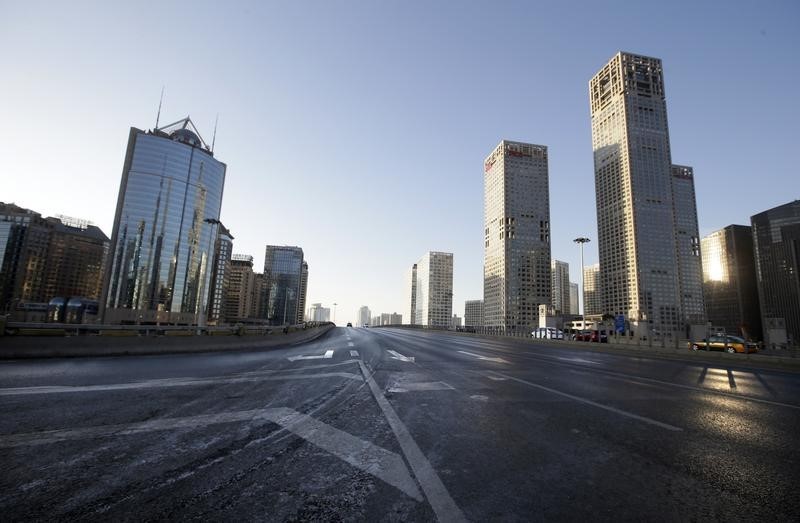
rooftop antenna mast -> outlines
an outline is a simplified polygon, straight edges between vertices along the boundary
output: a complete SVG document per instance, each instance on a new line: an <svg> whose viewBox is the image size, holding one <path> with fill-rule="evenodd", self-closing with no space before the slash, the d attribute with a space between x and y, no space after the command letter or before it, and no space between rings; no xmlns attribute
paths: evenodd
<svg viewBox="0 0 800 523"><path fill-rule="evenodd" d="M155 127L155 129L158 129L159 122L160 118L160 114L162 106L163 99L164 93L164 87L162 84L162 87L159 104L158 109L156 122Z"/></svg>
<svg viewBox="0 0 800 523"><path fill-rule="evenodd" d="M215 118L215 120L214 129L212 139L211 152L213 155L214 149L216 136L218 120L218 112Z"/></svg>

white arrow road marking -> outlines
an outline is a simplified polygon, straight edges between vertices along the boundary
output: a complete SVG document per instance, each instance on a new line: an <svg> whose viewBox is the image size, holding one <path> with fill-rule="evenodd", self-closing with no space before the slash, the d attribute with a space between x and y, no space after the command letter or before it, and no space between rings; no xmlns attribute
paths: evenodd
<svg viewBox="0 0 800 523"><path fill-rule="evenodd" d="M399 383L389 388L386 392L395 393L402 393L418 391L456 390L453 387L446 383L441 381L435 382Z"/></svg>
<svg viewBox="0 0 800 523"><path fill-rule="evenodd" d="M329 349L322 355L314 355L298 356L288 357L287 359L290 361L304 360L323 359L331 359L333 355L335 350Z"/></svg>
<svg viewBox="0 0 800 523"><path fill-rule="evenodd" d="M358 351L354 350L351 350L350 353L351 357L355 357L358 358L359 356L359 355Z"/></svg>
<svg viewBox="0 0 800 523"><path fill-rule="evenodd" d="M410 362L414 363L415 361L415 357L408 357L401 354L393 350L386 350L391 354L392 359L394 359L406 362Z"/></svg>
<svg viewBox="0 0 800 523"><path fill-rule="evenodd" d="M418 501L423 501L423 497L403 460L399 455L326 424L307 415L288 408L269 408L260 410L237 411L178 418L165 418L135 423L55 430L32 433L24 433L0 436L0 448L49 444L72 440L130 435L154 431L192 429L223 423L268 421L276 424L359 469L375 476L398 489Z"/></svg>
<svg viewBox="0 0 800 523"><path fill-rule="evenodd" d="M468 352L459 350L458 352L472 356L481 360L490 361L498 363L509 363L509 362L501 358L492 357L488 357Z"/></svg>

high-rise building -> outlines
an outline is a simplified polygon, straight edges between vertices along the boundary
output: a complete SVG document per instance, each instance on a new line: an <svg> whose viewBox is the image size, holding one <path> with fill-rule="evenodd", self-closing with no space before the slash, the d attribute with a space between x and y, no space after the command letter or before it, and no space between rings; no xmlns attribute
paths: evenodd
<svg viewBox="0 0 800 523"><path fill-rule="evenodd" d="M303 267L303 250L298 247L267 245L266 250L264 272L267 289L267 295L266 318L270 325L285 325L295 323L302 313L298 308L300 304Z"/></svg>
<svg viewBox="0 0 800 523"><path fill-rule="evenodd" d="M381 316L379 315L373 317L370 324L372 326L380 326L381 324Z"/></svg>
<svg viewBox="0 0 800 523"><path fill-rule="evenodd" d="M416 311L417 289L417 266L415 263L407 273L406 280L406 292L407 290L405 305L407 308L408 313L407 315L409 324L412 325L416 324Z"/></svg>
<svg viewBox="0 0 800 523"><path fill-rule="evenodd" d="M584 315L599 315L603 314L602 295L599 288L599 278L600 268L599 264L584 266L583 274L584 296Z"/></svg>
<svg viewBox="0 0 800 523"><path fill-rule="evenodd" d="M484 161L484 325L502 330L525 331L538 324L538 305L551 303L549 188L548 171L548 152L545 146L503 140Z"/></svg>
<svg viewBox="0 0 800 523"><path fill-rule="evenodd" d="M468 327L477 327L483 325L483 300L467 300L465 303L464 326Z"/></svg>
<svg viewBox="0 0 800 523"><path fill-rule="evenodd" d="M214 252L221 207L226 165L214 158L213 151L201 138L189 117L174 123L148 132L134 128L130 130L111 242L111 256L103 293L104 322L109 323L157 323L203 324L207 318Z"/></svg>
<svg viewBox="0 0 800 523"><path fill-rule="evenodd" d="M680 179L673 177L662 66L660 59L619 52L591 80L589 84L594 159L600 267L600 281L604 313L625 315L636 329L646 322L660 332L680 332L691 320L703 298L697 294L701 286L696 254L696 206L691 176L685 178L686 170L676 165ZM695 256L692 262L678 260L682 256Z"/></svg>
<svg viewBox="0 0 800 523"><path fill-rule="evenodd" d="M208 317L208 323L212 325L220 324L225 322L224 311L224 300L229 280L229 275L233 244L233 237L228 229L220 223L219 225L215 247L214 263L212 273L210 298Z"/></svg>
<svg viewBox="0 0 800 523"><path fill-rule="evenodd" d="M752 230L750 226L730 225L705 237L701 241L704 293L707 318L713 327L724 329L726 333L739 335L753 339L762 339L761 319L755 265Z"/></svg>
<svg viewBox="0 0 800 523"><path fill-rule="evenodd" d="M703 292L703 284L700 243L694 184L693 168L688 166L672 165L671 172L673 212L675 227L675 241L677 250L679 291L680 295L680 317L685 324L691 324L700 325L706 322Z"/></svg>
<svg viewBox="0 0 800 523"><path fill-rule="evenodd" d="M453 270L453 254L431 251L424 255L415 265L416 269L411 270L416 273L416 280L408 283L413 287L415 296L414 303L414 308L411 312L416 325L447 328L450 324L452 311Z"/></svg>
<svg viewBox="0 0 800 523"><path fill-rule="evenodd" d="M799 199L755 215L751 217L757 283L765 342L771 344L779 341L770 338L775 327L784 324L788 342L796 346L800 343L800 206Z"/></svg>
<svg viewBox="0 0 800 523"><path fill-rule="evenodd" d="M323 307L321 303L313 303L309 309L307 315L307 320L315 322L330 322L330 308Z"/></svg>
<svg viewBox="0 0 800 523"><path fill-rule="evenodd" d="M233 324L251 319L254 308L254 298L256 285L253 267L253 257L249 255L232 254L228 274L228 283L223 301L223 315L226 322Z"/></svg>
<svg viewBox="0 0 800 523"><path fill-rule="evenodd" d="M389 319L390 325L401 325L402 323L402 314L394 313L394 312L390 314Z"/></svg>
<svg viewBox="0 0 800 523"><path fill-rule="evenodd" d="M454 313L451 319L450 326L451 329L459 329L462 325L462 318L458 316Z"/></svg>
<svg viewBox="0 0 800 523"><path fill-rule="evenodd" d="M565 262L553 259L551 262L551 292L552 306L557 314L565 314L569 313L570 302L569 299L569 264Z"/></svg>
<svg viewBox="0 0 800 523"><path fill-rule="evenodd" d="M371 320L371 313L370 309L366 306L359 307L358 316L358 326L369 325Z"/></svg>
<svg viewBox="0 0 800 523"><path fill-rule="evenodd" d="M0 203L0 311L10 311L15 304L22 302L45 303L56 297L99 299L102 287L102 280L109 247L109 239L100 229L87 221L63 216L43 218L39 213L10 204Z"/></svg>
<svg viewBox="0 0 800 523"><path fill-rule="evenodd" d="M298 307L298 317L296 321L297 324L303 323L303 314L305 310L306 298L307 294L308 278L308 265L306 261L303 261L301 270L300 295Z"/></svg>
<svg viewBox="0 0 800 523"><path fill-rule="evenodd" d="M570 282L570 308L569 313L572 315L579 315L579 284Z"/></svg>

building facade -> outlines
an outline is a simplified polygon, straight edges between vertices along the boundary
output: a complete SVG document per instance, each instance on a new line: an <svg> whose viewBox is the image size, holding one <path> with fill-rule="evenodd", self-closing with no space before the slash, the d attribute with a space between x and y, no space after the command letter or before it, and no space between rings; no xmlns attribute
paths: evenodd
<svg viewBox="0 0 800 523"><path fill-rule="evenodd" d="M254 300L256 285L253 267L253 257L249 255L232 254L228 271L228 282L223 300L222 313L226 322L233 324L248 321L254 309Z"/></svg>
<svg viewBox="0 0 800 523"><path fill-rule="evenodd" d="M478 327L483 325L483 300L465 300L464 326L468 327Z"/></svg>
<svg viewBox="0 0 800 523"><path fill-rule="evenodd" d="M596 195L600 267L600 287L603 298L603 312L627 317L636 331L681 332L691 319L684 314L682 302L686 300L687 310L696 311L699 274L694 263L681 264L679 258L693 249L677 242L682 237L691 246L697 230L689 223L696 215L693 186L690 192L685 181L673 178L662 65L660 59L619 52L590 81L589 86Z"/></svg>
<svg viewBox="0 0 800 523"><path fill-rule="evenodd" d="M570 309L569 313L572 315L579 315L579 284L570 282Z"/></svg>
<svg viewBox="0 0 800 523"><path fill-rule="evenodd" d="M298 317L302 318L302 310L300 309L303 274L303 250L299 247L267 245L266 250L264 272L264 276L266 280L266 319L270 325L286 325L296 323Z"/></svg>
<svg viewBox="0 0 800 523"><path fill-rule="evenodd" d="M228 229L221 224L219 225L215 247L214 263L212 271L211 290L209 299L208 314L208 324L215 325L225 323L224 308L224 301L229 281L229 275L233 245L233 237Z"/></svg>
<svg viewBox="0 0 800 523"><path fill-rule="evenodd" d="M416 321L416 310L417 288L417 266L415 263L408 272L406 276L406 293L405 302L408 324L414 325Z"/></svg>
<svg viewBox="0 0 800 523"><path fill-rule="evenodd" d="M299 315L296 321L297 324L303 323L303 314L305 310L306 299L307 295L308 279L308 265L306 261L303 261L301 270L300 295L298 307L298 313Z"/></svg>
<svg viewBox="0 0 800 523"><path fill-rule="evenodd" d="M800 200L796 200L755 215L751 217L757 284L765 342L769 344L778 343L773 333L781 324L785 325L786 341L791 345L800 345L800 262Z"/></svg>
<svg viewBox="0 0 800 523"><path fill-rule="evenodd" d="M358 322L357 326L369 325L371 320L371 313L370 309L366 306L361 306L358 311Z"/></svg>
<svg viewBox="0 0 800 523"><path fill-rule="evenodd" d="M552 305L557 314L568 314L570 309L569 278L569 264L565 262L553 259L551 262L551 293Z"/></svg>
<svg viewBox="0 0 800 523"><path fill-rule="evenodd" d="M315 322L330 322L330 308L323 307L321 303L313 303L309 309L307 315L307 320Z"/></svg>
<svg viewBox="0 0 800 523"><path fill-rule="evenodd" d="M450 324L452 312L453 266L453 254L431 251L423 256L415 265L416 269L411 269L416 275L414 282L408 282L413 286L414 300L414 308L411 312L414 319L413 324L426 326L447 328Z"/></svg>
<svg viewBox="0 0 800 523"><path fill-rule="evenodd" d="M153 323L204 324L207 318L215 243L219 221L226 169L226 165L214 158L213 151L204 142L188 117L178 122L147 132L131 127L122 175L111 243L110 268L105 279L102 305L104 323Z"/></svg>
<svg viewBox="0 0 800 523"><path fill-rule="evenodd" d="M53 298L84 298L97 301L101 296L103 276L109 247L109 239L100 229L86 221L63 216L43 218L39 213L10 204L0 203L0 312L10 312L22 303L47 303Z"/></svg>
<svg viewBox="0 0 800 523"><path fill-rule="evenodd" d="M538 305L551 303L550 230L548 164L548 147L533 144L503 140L484 161L484 325L505 331L527 330L538 323Z"/></svg>
<svg viewBox="0 0 800 523"><path fill-rule="evenodd" d="M684 324L702 325L706 322L703 288L702 264L694 182L693 167L672 164L671 172L673 212L675 227L675 242L677 250L680 309L680 317Z"/></svg>
<svg viewBox="0 0 800 523"><path fill-rule="evenodd" d="M762 340L761 318L756 277L752 230L750 226L730 225L705 237L701 241L704 293L707 318L713 327L723 329L727 333L739 335L751 339Z"/></svg>
<svg viewBox="0 0 800 523"><path fill-rule="evenodd" d="M584 295L584 315L603 315L603 307L602 294L599 286L600 264L593 264L584 267L583 275Z"/></svg>

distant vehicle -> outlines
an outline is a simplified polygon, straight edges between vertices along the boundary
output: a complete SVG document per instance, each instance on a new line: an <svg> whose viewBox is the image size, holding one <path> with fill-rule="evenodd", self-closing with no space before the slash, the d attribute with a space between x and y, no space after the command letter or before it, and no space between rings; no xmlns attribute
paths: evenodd
<svg viewBox="0 0 800 523"><path fill-rule="evenodd" d="M535 338L542 339L557 339L564 340L564 332L558 329L554 328L549 328L542 327L535 329L531 332L531 336Z"/></svg>
<svg viewBox="0 0 800 523"><path fill-rule="evenodd" d="M369 324L364 324L363 326L364 328L368 328L369 326Z"/></svg>
<svg viewBox="0 0 800 523"><path fill-rule="evenodd" d="M703 339L699 341L693 341L689 342L689 348L694 351L703 350L722 350L731 354L738 353L743 353L758 352L758 347L756 343L749 342L738 336L717 334L710 336L707 341Z"/></svg>
<svg viewBox="0 0 800 523"><path fill-rule="evenodd" d="M608 343L608 338L606 330L583 330L576 333L572 338L577 341L584 341L593 342Z"/></svg>
<svg viewBox="0 0 800 523"><path fill-rule="evenodd" d="M352 323L351 322L347 322L346 326L348 327L352 327Z"/></svg>

